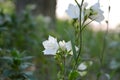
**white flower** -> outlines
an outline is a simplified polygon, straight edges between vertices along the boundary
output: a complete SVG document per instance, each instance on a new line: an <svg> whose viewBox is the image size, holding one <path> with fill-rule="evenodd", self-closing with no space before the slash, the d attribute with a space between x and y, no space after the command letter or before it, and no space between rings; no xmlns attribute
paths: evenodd
<svg viewBox="0 0 120 80"><path fill-rule="evenodd" d="M79 72L80 76L85 76L87 73L87 71L82 71L84 72Z"/></svg>
<svg viewBox="0 0 120 80"><path fill-rule="evenodd" d="M66 44L66 48L68 52L70 52L71 55L73 55L73 53L71 41L68 41ZM75 46L76 51L78 51L78 47Z"/></svg>
<svg viewBox="0 0 120 80"><path fill-rule="evenodd" d="M66 47L67 51L73 50L72 49L71 40L70 42L69 40L66 44Z"/></svg>
<svg viewBox="0 0 120 80"><path fill-rule="evenodd" d="M62 41L61 42L60 40L59 45L62 50L66 50L66 44L64 40Z"/></svg>
<svg viewBox="0 0 120 80"><path fill-rule="evenodd" d="M51 36L49 36L48 40L47 40L42 43L45 49L44 51L43 51L45 55L55 55L56 54L58 49L59 49L59 46L57 42L57 39Z"/></svg>
<svg viewBox="0 0 120 80"><path fill-rule="evenodd" d="M69 4L68 9L67 8L66 12L69 16L71 18L79 18L80 12L79 7L77 5Z"/></svg>
<svg viewBox="0 0 120 80"><path fill-rule="evenodd" d="M84 62L82 63L78 66L78 70L86 70L87 68L86 64Z"/></svg>
<svg viewBox="0 0 120 80"><path fill-rule="evenodd" d="M60 48L63 50L68 50L66 51L70 53L69 54L73 55L73 53L71 41L66 42L63 40L64 41L60 41L59 44ZM78 51L78 47L75 46L76 51Z"/></svg>
<svg viewBox="0 0 120 80"><path fill-rule="evenodd" d="M98 1L97 3L92 6L91 5L91 9L92 9L94 14L90 16L90 19L94 20L98 22L102 22L100 21L104 20L103 12L104 13L100 8L100 5Z"/></svg>
<svg viewBox="0 0 120 80"><path fill-rule="evenodd" d="M87 70L87 66L85 62L81 62L83 63L79 64L78 69L80 76L85 76L87 73L86 68Z"/></svg>
<svg viewBox="0 0 120 80"><path fill-rule="evenodd" d="M111 60L113 61L111 61L109 66L111 70L112 69L116 69L120 67L119 63L114 59Z"/></svg>

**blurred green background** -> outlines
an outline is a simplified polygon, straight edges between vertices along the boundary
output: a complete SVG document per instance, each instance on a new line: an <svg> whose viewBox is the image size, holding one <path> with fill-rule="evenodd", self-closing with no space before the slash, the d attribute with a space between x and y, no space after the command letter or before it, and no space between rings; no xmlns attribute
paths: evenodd
<svg viewBox="0 0 120 80"><path fill-rule="evenodd" d="M55 61L53 56L47 56L43 55L43 51L44 49L42 45L42 42L47 39L49 35L51 35L55 37L59 40L63 40L68 41L70 40L69 36L73 37L71 36L73 35L69 35L68 32L74 35L71 21L65 21L59 20L55 18L55 8L56 2L51 3L51 0L50 1L45 3L44 1L41 0L41 4L44 2L44 3L45 4L39 6L39 7L35 5L36 3L37 5L37 0L35 1L33 5L26 5L31 1L32 4L32 0L25 0L25 4L24 1L16 0L0 0L0 59L0 80L12 80L8 78L8 74L4 71L8 69L6 66L9 66L9 64L7 65L3 63L8 63L4 60L2 60L2 57L8 56L10 57L14 57L11 53L14 49L18 51L25 56L34 56L34 57L31 62L35 65L31 67L30 68L31 71L33 68L34 78L30 80L56 80L58 68ZM89 58L93 60L93 64L88 73L84 78L85 80L89 79L90 80L96 80L96 73L98 73L100 69L99 65L99 57L103 47L103 40L105 32L103 31L93 31L93 29L89 26L84 30L83 35L83 48L82 57L85 58ZM111 76L111 80L119 80L120 76L120 33L118 32L113 31L109 31L107 36L105 37L106 39L106 44L104 58L104 63L102 68L102 72L109 74ZM24 4L24 8L20 9L21 6L18 5L22 4ZM102 80L108 80L103 77L106 77L103 75L101 79ZM39 9L34 10L35 6ZM46 8L44 8L45 6L43 5L46 4ZM54 10L52 10L48 8L52 8ZM38 10L41 8L41 11ZM47 7L48 2L49 4ZM48 7L48 6L50 6L52 7ZM39 0L38 1L40 4ZM21 52L26 52L24 53Z"/></svg>

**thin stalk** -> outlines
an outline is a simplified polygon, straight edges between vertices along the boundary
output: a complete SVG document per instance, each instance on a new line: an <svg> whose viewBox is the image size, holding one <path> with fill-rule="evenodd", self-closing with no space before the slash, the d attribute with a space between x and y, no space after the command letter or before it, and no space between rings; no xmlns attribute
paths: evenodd
<svg viewBox="0 0 120 80"><path fill-rule="evenodd" d="M79 44L80 42L78 54L76 59L75 64L73 68L74 70L76 67L77 63L79 59L80 53L81 55L82 45L82 21L81 23L82 19L82 14L81 16L82 12L82 7L84 0L82 0L81 4L80 6L78 2L77 1L77 0L74 1L77 3L77 4L80 10L80 14L79 19L80 17L79 24L79 33L78 31L79 37Z"/></svg>
<svg viewBox="0 0 120 80"><path fill-rule="evenodd" d="M60 53L60 56L62 64L61 68L62 74L61 73L62 77L62 80L66 80L66 54L65 53L67 52L63 51L61 55Z"/></svg>
<svg viewBox="0 0 120 80"><path fill-rule="evenodd" d="M109 18L110 8L110 4L108 7L108 20L106 22L107 26L103 39L103 45L102 50L100 54L100 68L102 68L104 63L103 64L104 58L106 47L107 46L106 43L107 42L106 37L108 35L109 25ZM99 80L100 75L99 77L98 75L97 80ZM110 3L110 0L109 1Z"/></svg>
<svg viewBox="0 0 120 80"><path fill-rule="evenodd" d="M81 30L82 31L84 31L82 30L88 26L86 25L89 25L92 21L96 20L94 19L90 21L84 25L81 26L83 26Z"/></svg>
<svg viewBox="0 0 120 80"><path fill-rule="evenodd" d="M110 10L110 6L109 4L108 11L108 21L106 21L107 26L104 36L103 41L103 45L100 58L101 68L103 66L104 54L105 54L106 46L106 40L107 42L106 37L108 35L109 25L109 16ZM109 0L109 1L110 1L111 0Z"/></svg>
<svg viewBox="0 0 120 80"><path fill-rule="evenodd" d="M65 57L66 58L64 53L64 58L63 62L64 66L64 79L62 80L66 80L66 61Z"/></svg>

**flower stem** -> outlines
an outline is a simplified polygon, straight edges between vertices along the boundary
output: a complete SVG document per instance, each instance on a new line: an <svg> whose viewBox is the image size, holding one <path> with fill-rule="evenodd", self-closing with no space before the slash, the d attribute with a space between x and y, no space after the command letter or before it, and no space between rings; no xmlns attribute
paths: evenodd
<svg viewBox="0 0 120 80"><path fill-rule="evenodd" d="M108 7L108 20L106 22L107 26L104 36L103 41L103 45L100 57L101 68L103 66L104 56L106 48L106 36L108 35L109 25L109 18L110 8L110 4Z"/></svg>
<svg viewBox="0 0 120 80"><path fill-rule="evenodd" d="M65 59L66 61L65 57L66 59L65 55L65 53L63 57L64 57L63 63L64 65L64 70L63 75L64 73L64 79L62 80L66 80L66 63Z"/></svg>
<svg viewBox="0 0 120 80"><path fill-rule="evenodd" d="M82 12L82 7L84 0L82 0L81 5L77 2L77 0L74 1L77 3L77 4L80 10L79 21L79 32L78 33L79 37L79 41L78 39L79 43L78 46L79 44L79 49L78 54L76 59L75 64L73 68L74 69L75 69L78 63L79 58L81 53L82 47L82 14L81 16Z"/></svg>

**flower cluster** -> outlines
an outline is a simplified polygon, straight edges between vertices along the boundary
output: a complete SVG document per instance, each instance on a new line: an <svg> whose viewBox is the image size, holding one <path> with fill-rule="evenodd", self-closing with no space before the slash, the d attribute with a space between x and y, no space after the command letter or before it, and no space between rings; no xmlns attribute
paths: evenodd
<svg viewBox="0 0 120 80"><path fill-rule="evenodd" d="M104 20L103 11L100 9L100 3L99 2L95 3L93 6L88 6L88 3L86 2L83 3L83 5L81 6L82 8L81 8L81 11L78 5L69 4L68 9L66 11L67 14L69 15L70 18L72 18L72 19L79 19L80 18L80 15L81 15L81 18L82 20L86 20L86 18L92 19L91 20L94 20L98 22L101 22L102 20ZM81 14L80 14L81 13Z"/></svg>
<svg viewBox="0 0 120 80"><path fill-rule="evenodd" d="M59 41L59 42L58 44L57 39L51 36L49 36L48 40L44 41L42 42L44 43L42 43L45 49L44 51L43 51L45 55L56 55L56 52L57 54L60 50L64 51L68 51L66 52L72 55L73 54L72 50L72 46L71 41L66 42L63 40L64 41ZM76 49L77 50L78 50L77 46Z"/></svg>
<svg viewBox="0 0 120 80"><path fill-rule="evenodd" d="M104 20L103 12L100 8L100 6L99 2L98 2L91 6L89 6L87 2L83 2L87 0L80 0L83 1L79 4L76 0L75 1L77 5L69 4L68 9L66 11L69 16L73 19L73 25L75 32L75 42L74 44L70 42L72 41L65 42L64 40L58 42L57 40L58 39L51 36L48 37L48 40L43 41L43 43L42 43L45 50L42 52L46 55L55 55L55 58L58 63L59 67L60 67L60 71L58 73L58 79L61 80L66 80L68 78L70 80L76 80L78 76L82 77L86 75L89 67L92 65L92 61L83 60L83 62L81 57L82 49L82 33L84 29L87 25L93 21L102 22L100 21ZM91 19L92 20L86 23L87 19ZM77 44L78 47L74 46ZM70 56L67 55L72 55Z"/></svg>

